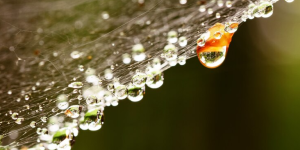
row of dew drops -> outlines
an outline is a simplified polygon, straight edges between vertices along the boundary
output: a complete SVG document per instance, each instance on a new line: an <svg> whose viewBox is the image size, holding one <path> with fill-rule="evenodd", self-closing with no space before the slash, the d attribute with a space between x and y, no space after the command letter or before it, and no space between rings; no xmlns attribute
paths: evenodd
<svg viewBox="0 0 300 150"><path fill-rule="evenodd" d="M40 143L31 149L50 149L67 150L71 148L75 141L75 137L78 135L79 129L86 130L96 131L100 129L104 123L104 108L107 106L117 106L119 101L127 98L133 102L138 102L144 97L145 91L145 85L154 89L161 87L163 84L164 78L161 69L162 68L161 59L157 57L153 59L151 64L148 65L144 71L136 70L135 74L132 77L131 81L127 86L120 83L118 78L114 78L113 69L115 68L112 66L104 71L104 79L113 81L105 88L101 87L102 81L96 74L96 70L91 68L85 69L83 65L78 65L78 70L84 73L86 81L90 86L85 86L83 82L75 81L69 84L68 87L74 89L73 93L77 93L78 104L69 106L68 94L60 94L56 99L56 105L59 110L62 110L65 115L63 116L56 115L49 118L45 116L40 118L40 121L44 123L48 123L48 128L41 128L37 127L38 121L33 121L28 125L32 128L36 128L36 132L39 136L37 142L45 141L45 143ZM161 56L170 66L175 66L177 63L183 66L186 62L186 56L182 55L178 57L178 50L175 45L177 42L179 47L185 47L189 40L183 36L178 38L178 35L176 31L170 31L168 34L168 43L163 49ZM258 17L270 17L273 13L273 4L279 0L271 0L269 1L261 1L257 3L250 3L248 9L244 11L241 20L244 21ZM122 55L122 62L127 65L131 63L132 59L136 62L140 62L146 59L145 49L142 44L137 44L132 46L132 51L131 55L127 53ZM198 46L203 47L210 34L214 34L215 39L220 39L222 34L205 32L205 33L200 35ZM11 111L9 113L16 124L22 124L24 118L19 116L19 114ZM231 29L231 24L236 23L235 21L226 23L225 32L234 33L237 29L237 27ZM213 9L209 8L207 9L205 5L201 5L199 9L200 13L207 11L208 15L213 13ZM78 59L85 53L77 51L74 51L70 54L73 59ZM224 3L222 0L218 0L217 3L219 7L223 7ZM225 2L226 7L231 7L233 2L227 1ZM71 122L64 122L66 116L74 120ZM180 4L186 4L188 0L179 0ZM30 95L25 95L24 97L25 101L30 99ZM109 14L105 13L101 17L109 18ZM82 112L83 107L87 107L87 112ZM216 18L221 18L220 14L216 12ZM82 100L85 100L85 104L80 104ZM293 2L293 0L284 0L287 2ZM8 91L8 95L13 92Z"/></svg>

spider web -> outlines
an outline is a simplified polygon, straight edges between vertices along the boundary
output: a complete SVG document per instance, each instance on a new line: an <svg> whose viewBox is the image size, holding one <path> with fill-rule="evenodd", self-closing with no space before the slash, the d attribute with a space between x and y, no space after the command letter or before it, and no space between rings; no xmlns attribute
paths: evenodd
<svg viewBox="0 0 300 150"><path fill-rule="evenodd" d="M68 122L73 122L77 120L68 118L56 107L57 96L63 94L68 95L69 105L81 104L85 113L88 109L83 99L78 101L78 96L83 94L81 89L72 89L67 86L74 81L83 82L84 86L90 85L85 79L85 71L89 68L93 68L101 82L98 86L105 88L113 81L105 78L104 70L111 68L114 77L119 78L120 83L128 85L136 70L145 70L154 58L160 58L164 48L168 43L168 31L176 31L179 37L186 37L188 45L182 46L175 44L178 49L178 57L183 56L187 59L195 56L196 42L200 34L206 31L217 22L223 23L231 21L242 23L241 18L248 9L248 4L257 2L253 0L232 0L232 7L227 7L224 0L220 3L214 0L187 0L187 3L183 0L94 0L29 0L25 1L15 0L1 1L0 8L0 37L0 137L3 149L10 148L32 147L41 143L47 143L40 140L36 132L37 128L48 128L52 123L42 122L40 118L45 117L50 118L54 116L58 118L57 124L60 128L65 127ZM133 45L141 43L145 48L146 58L142 61L124 64L122 58L125 53L131 54ZM19 124L10 116L14 113L25 119ZM161 58L162 64L161 72L171 67L168 62ZM75 51L79 52L81 57L74 59L69 55ZM34 129L28 125L35 120L37 124ZM206 11L202 12L198 10L200 6L205 6ZM216 17L216 13L220 13L220 18ZM85 70L80 72L79 66ZM212 9L212 14L207 10Z"/></svg>

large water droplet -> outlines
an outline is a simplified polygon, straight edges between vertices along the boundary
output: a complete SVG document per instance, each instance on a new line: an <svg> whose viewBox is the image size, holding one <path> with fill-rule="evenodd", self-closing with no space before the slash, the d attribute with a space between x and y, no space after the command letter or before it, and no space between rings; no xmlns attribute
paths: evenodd
<svg viewBox="0 0 300 150"><path fill-rule="evenodd" d="M128 91L128 99L132 101L132 102L136 102L140 101L143 97L145 93L145 87L137 87L131 84L127 87Z"/></svg>
<svg viewBox="0 0 300 150"><path fill-rule="evenodd" d="M164 81L163 75L164 74L159 71L152 71L148 73L147 83L146 81L147 86L151 88L156 89L162 86L163 84L163 79Z"/></svg>
<svg viewBox="0 0 300 150"><path fill-rule="evenodd" d="M210 51L200 52L199 56L198 56L200 60L203 65L209 68L214 68L219 66L224 62L226 54L226 46L224 46L222 51Z"/></svg>

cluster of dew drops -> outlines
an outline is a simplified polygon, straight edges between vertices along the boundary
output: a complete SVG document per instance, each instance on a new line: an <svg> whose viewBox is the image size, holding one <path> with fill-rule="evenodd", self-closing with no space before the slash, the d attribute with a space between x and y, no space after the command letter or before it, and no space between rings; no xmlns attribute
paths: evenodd
<svg viewBox="0 0 300 150"><path fill-rule="evenodd" d="M154 58L151 63L147 66L145 70L136 70L135 74L133 75L129 84L125 85L120 83L120 79L115 77L113 72L114 68L113 65L104 70L104 80L111 81L106 87L102 87L102 81L103 79L96 75L96 70L92 68L87 68L85 69L83 65L78 64L78 70L84 74L86 82L76 81L69 83L68 88L73 89L73 93L77 93L78 105L70 105L69 97L65 94L58 95L56 99L56 108L53 109L53 113L60 109L64 113L64 117L74 120L70 123L63 123L64 119L56 115L48 118L45 115L38 120L30 122L29 126L32 128L36 128L36 134L40 135L37 142L44 141L44 144L39 144L31 149L50 149L67 150L71 148L80 129L85 130L96 131L100 129L104 123L104 108L108 106L117 106L119 101L127 99L133 102L137 102L143 99L145 92L145 86L155 89L161 87L163 84L164 79L162 69L163 65L161 62L163 58L167 63L167 65L174 66L178 63L183 66L186 62L186 56L182 55L178 56L177 46L185 47L187 45L188 41L186 37L178 37L177 32L175 31L169 31L167 39L168 44L163 48L160 57ZM250 3L247 10L244 11L241 20L244 21L258 17L270 17L273 13L273 4L279 0L262 0L255 3ZM140 62L145 60L146 56L146 50L142 44L137 44L132 46L131 54L126 53L122 55L122 63L128 65L134 62ZM233 26L231 25L240 22L226 22L224 31L216 33L211 33L208 31L200 35L196 45L200 47L205 47L206 42L211 34L216 39L221 39L223 32L233 33L237 30L237 26ZM14 112L9 112L9 113L16 124L22 124L25 118L20 117L18 113ZM226 7L231 7L233 2L229 1L217 0L217 4L221 7L225 4ZM211 15L214 11L210 8L206 9L205 5L201 5L199 9L200 12L206 12ZM70 55L72 59L79 59L83 54L82 52L74 51ZM39 122L48 123L48 128L39 128L36 123ZM215 52L206 51L205 56L209 55L210 59ZM108 19L109 15L106 11L101 16ZM187 3L187 0L179 0L179 3L183 5ZM25 101L30 99L30 95L25 95L24 97ZM220 14L216 12L216 18L220 18ZM287 2L293 2L293 0L284 0ZM222 59L219 57L213 57L213 59ZM85 113L83 107L87 107ZM206 59L202 63L208 62ZM11 90L7 92L11 95ZM222 57L226 57L223 53ZM90 83L87 85L84 83ZM219 60L211 60L215 61Z"/></svg>

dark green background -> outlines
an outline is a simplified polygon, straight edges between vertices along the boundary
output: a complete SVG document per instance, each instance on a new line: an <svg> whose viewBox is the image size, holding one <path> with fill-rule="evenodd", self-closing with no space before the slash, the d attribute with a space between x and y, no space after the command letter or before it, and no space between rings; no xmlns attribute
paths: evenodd
<svg viewBox="0 0 300 150"><path fill-rule="evenodd" d="M136 104L127 100L120 101L119 106L106 108L105 113L106 120L104 126L98 132L84 131L80 132L73 150L155 150L183 150L201 149L207 150L300 150L300 37L300 22L299 1L289 4L282 2L276 4L274 14L271 18L250 20L240 26L230 46L228 56L223 65L216 69L207 69L200 64L197 58L190 59L185 66L177 66L165 71L165 81L163 86L156 90L147 88L145 98Z"/></svg>

